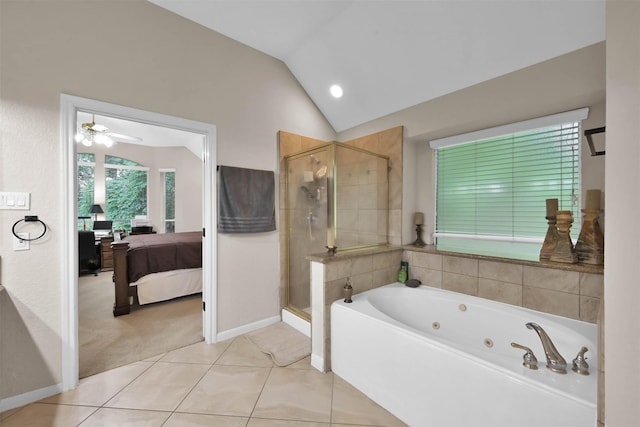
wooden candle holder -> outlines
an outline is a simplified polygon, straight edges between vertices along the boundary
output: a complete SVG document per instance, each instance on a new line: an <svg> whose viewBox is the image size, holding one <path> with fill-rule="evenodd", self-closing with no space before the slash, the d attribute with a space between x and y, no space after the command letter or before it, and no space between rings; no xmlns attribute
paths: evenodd
<svg viewBox="0 0 640 427"><path fill-rule="evenodd" d="M555 215L545 217L548 222L548 228L539 256L539 261L550 261L553 252L557 244L558 240L557 220Z"/></svg>
<svg viewBox="0 0 640 427"><path fill-rule="evenodd" d="M578 256L579 262L594 265L604 265L604 237L598 222L600 211L599 209L583 209L583 224L577 241L575 246L575 250Z"/></svg>
<svg viewBox="0 0 640 427"><path fill-rule="evenodd" d="M558 240L550 258L550 261L568 263L578 263L578 257L571 240L570 233L571 224L573 223L573 219L571 211L565 211L559 210L556 214L558 234Z"/></svg>

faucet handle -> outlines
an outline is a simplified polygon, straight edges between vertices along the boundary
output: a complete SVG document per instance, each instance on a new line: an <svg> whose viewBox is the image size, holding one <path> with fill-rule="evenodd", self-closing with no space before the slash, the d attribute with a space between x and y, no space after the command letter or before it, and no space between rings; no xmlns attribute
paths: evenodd
<svg viewBox="0 0 640 427"><path fill-rule="evenodd" d="M573 371L583 375L589 375L589 366L586 361L586 357L584 355L588 350L588 348L583 346L577 355L575 359L573 359L572 368Z"/></svg>
<svg viewBox="0 0 640 427"><path fill-rule="evenodd" d="M530 369L534 370L538 369L538 362L536 357L531 349L523 345L511 341L511 346L525 351L523 358L523 366Z"/></svg>

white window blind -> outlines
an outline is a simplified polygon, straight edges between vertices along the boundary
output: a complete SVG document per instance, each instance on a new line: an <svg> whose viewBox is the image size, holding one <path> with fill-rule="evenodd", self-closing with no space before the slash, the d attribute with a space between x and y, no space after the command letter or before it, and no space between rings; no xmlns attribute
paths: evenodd
<svg viewBox="0 0 640 427"><path fill-rule="evenodd" d="M574 218L572 237L575 243L580 227L579 203L580 185L580 121L587 116L589 110L583 109L430 142L436 150L437 171L436 226L435 236L437 249L524 259L538 260L540 248L548 227L546 219L546 198L558 198L560 210L572 210Z"/></svg>

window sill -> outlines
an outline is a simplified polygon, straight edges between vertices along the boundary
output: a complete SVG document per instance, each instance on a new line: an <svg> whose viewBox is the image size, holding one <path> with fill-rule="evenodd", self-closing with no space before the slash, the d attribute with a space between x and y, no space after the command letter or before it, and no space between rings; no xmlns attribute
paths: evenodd
<svg viewBox="0 0 640 427"><path fill-rule="evenodd" d="M545 262L533 261L482 255L444 251L436 249L434 245L427 245L422 247L411 245L402 246L404 250L429 253L441 255L447 255L473 259L499 262L530 266L539 267L569 271L573 271L597 274L604 274L604 266L591 265L587 264L575 264L552 262Z"/></svg>

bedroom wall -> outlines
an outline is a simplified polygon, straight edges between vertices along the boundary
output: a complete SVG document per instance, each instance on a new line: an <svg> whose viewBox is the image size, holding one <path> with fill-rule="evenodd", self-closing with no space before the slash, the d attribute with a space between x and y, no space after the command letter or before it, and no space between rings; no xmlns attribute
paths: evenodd
<svg viewBox="0 0 640 427"><path fill-rule="evenodd" d="M200 159L185 147L154 147L119 143L110 148L98 145L87 148L78 148L78 152L91 153L96 155L95 184L95 197L94 202L101 204L105 209L105 174L103 166L105 155L110 155L128 159L149 167L148 178L148 217L157 232L162 231L162 202L163 184L162 175L159 171L160 168L174 168L176 172L176 232L187 231L199 231L202 227L202 163ZM105 214L97 216L102 220Z"/></svg>
<svg viewBox="0 0 640 427"><path fill-rule="evenodd" d="M142 0L116 1L20 1L0 0L0 115L2 119L0 154L0 190L31 192L31 214L37 215L50 227L45 239L32 243L30 251L12 251L11 227L25 212L0 210L0 255L2 259L0 282L7 289L2 298L0 332L0 398L51 392L61 379L61 288L70 285L61 278L62 182L63 169L60 142L60 93L64 93L217 125L217 156L220 164L277 171L277 130L285 129L326 140L336 139L333 130L283 63ZM219 330L224 331L279 315L279 265L278 232L238 237L230 235L221 237L218 248Z"/></svg>

